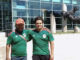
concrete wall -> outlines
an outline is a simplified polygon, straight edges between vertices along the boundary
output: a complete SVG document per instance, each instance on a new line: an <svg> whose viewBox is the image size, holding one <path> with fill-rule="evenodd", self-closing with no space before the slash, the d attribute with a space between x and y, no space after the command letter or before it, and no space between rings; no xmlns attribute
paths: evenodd
<svg viewBox="0 0 80 60"><path fill-rule="evenodd" d="M6 52L6 38L7 40L6 33L4 32L0 32L0 60L5 60Z"/></svg>

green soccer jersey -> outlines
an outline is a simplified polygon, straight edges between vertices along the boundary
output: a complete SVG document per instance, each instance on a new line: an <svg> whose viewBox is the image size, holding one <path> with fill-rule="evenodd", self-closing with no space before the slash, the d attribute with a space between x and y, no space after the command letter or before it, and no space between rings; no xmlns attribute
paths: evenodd
<svg viewBox="0 0 80 60"><path fill-rule="evenodd" d="M36 55L49 55L50 54L48 44L49 41L53 41L54 39L51 33L47 31L43 30L39 32L35 30L34 29L31 33L30 31L29 40L31 40L32 38L33 42L33 54Z"/></svg>
<svg viewBox="0 0 80 60"><path fill-rule="evenodd" d="M20 37L18 33L13 32L9 35L7 40L7 44L11 44L11 55L14 56L26 56L27 55L26 52L26 42L27 38L29 31L30 30L23 30L22 35L22 37L23 35L26 39L25 41L21 36Z"/></svg>

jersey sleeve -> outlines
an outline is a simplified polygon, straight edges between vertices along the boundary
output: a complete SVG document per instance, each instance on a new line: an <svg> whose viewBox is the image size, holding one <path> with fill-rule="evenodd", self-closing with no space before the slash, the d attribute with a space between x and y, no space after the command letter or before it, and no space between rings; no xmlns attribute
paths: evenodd
<svg viewBox="0 0 80 60"><path fill-rule="evenodd" d="M50 34L49 32L48 37L49 41L54 41L54 38L51 32Z"/></svg>
<svg viewBox="0 0 80 60"><path fill-rule="evenodd" d="M12 43L12 39L11 34L10 34L7 39L7 44L11 44Z"/></svg>

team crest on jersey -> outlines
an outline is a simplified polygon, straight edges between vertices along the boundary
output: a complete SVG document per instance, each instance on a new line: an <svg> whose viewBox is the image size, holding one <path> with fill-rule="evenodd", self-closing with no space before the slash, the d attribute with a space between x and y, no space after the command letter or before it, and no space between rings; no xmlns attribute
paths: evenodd
<svg viewBox="0 0 80 60"><path fill-rule="evenodd" d="M35 37L35 35L32 36Z"/></svg>
<svg viewBox="0 0 80 60"><path fill-rule="evenodd" d="M24 32L23 36L26 37L26 34Z"/></svg>
<svg viewBox="0 0 80 60"><path fill-rule="evenodd" d="M46 34L43 34L43 38L46 38Z"/></svg>
<svg viewBox="0 0 80 60"><path fill-rule="evenodd" d="M18 37L16 34L16 39Z"/></svg>

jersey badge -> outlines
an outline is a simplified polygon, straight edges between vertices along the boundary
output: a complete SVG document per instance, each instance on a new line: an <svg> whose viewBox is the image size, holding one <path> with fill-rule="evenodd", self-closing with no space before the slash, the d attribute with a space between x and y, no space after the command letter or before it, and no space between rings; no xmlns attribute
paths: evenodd
<svg viewBox="0 0 80 60"><path fill-rule="evenodd" d="M26 34L24 32L23 36L26 37Z"/></svg>
<svg viewBox="0 0 80 60"><path fill-rule="evenodd" d="M46 38L46 34L43 34L43 38Z"/></svg>

